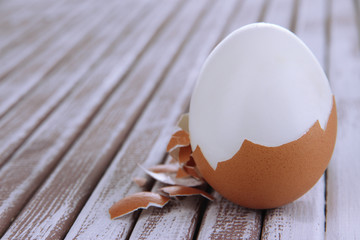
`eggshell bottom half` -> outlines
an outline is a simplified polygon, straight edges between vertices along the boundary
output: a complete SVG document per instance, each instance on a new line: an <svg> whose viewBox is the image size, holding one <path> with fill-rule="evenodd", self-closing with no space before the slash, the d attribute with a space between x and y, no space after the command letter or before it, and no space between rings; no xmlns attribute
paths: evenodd
<svg viewBox="0 0 360 240"><path fill-rule="evenodd" d="M320 126L318 121L299 139L277 147L268 147L256 144L246 140L243 143L239 151L229 160L218 163L216 170L212 168L204 157L198 145L193 153L194 159L201 174L210 185L223 196L229 200L239 205L250 208L259 209L273 208L281 206L294 201L305 193L319 180L326 168L331 158L335 143L337 130L337 114L336 109L335 100L333 97L333 105L325 132Z"/></svg>

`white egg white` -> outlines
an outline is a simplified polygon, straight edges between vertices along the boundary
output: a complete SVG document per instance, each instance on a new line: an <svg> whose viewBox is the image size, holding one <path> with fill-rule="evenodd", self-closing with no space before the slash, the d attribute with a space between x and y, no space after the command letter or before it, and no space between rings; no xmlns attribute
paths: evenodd
<svg viewBox="0 0 360 240"><path fill-rule="evenodd" d="M231 158L240 148L245 139L257 144L270 147L279 146L298 139L305 134L317 120L324 130L332 107L332 93L327 79L319 63L305 44L291 32L276 25L264 23L258 23L245 26L233 32L220 43L207 58L200 74L192 96L189 115L189 126L192 148L200 147L204 156L215 170L218 162L225 161Z"/></svg>

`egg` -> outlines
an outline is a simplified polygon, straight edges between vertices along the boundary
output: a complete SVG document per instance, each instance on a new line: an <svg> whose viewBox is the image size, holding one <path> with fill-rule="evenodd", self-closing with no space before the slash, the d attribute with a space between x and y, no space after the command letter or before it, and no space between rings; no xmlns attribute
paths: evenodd
<svg viewBox="0 0 360 240"><path fill-rule="evenodd" d="M233 32L217 45L205 61L199 76L191 98L189 116L189 131L194 160L202 176L213 188L230 201L245 207L257 209L274 208L292 202L304 194L317 182L324 172L330 160L335 144L337 128L337 117L335 101L326 76L320 65L308 47L293 33L277 25L265 23L255 23L243 27Z"/></svg>

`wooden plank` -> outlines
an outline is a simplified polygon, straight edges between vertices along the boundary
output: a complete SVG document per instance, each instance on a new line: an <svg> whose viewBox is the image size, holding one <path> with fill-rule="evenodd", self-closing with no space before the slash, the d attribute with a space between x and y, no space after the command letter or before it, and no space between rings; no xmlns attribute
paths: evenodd
<svg viewBox="0 0 360 240"><path fill-rule="evenodd" d="M36 0L27 1L23 1L16 0L12 1L1 1L0 4L0 26L4 26L2 24L10 23L8 22L13 18L21 18L24 16L14 16L16 15L20 15L26 11L23 10L28 10L29 12L39 10L43 10L48 7L51 3L47 2L40 2Z"/></svg>
<svg viewBox="0 0 360 240"><path fill-rule="evenodd" d="M332 160L327 172L327 204L326 227L326 239L355 239L359 238L360 190L358 186L358 180L360 165L360 121L360 63L359 34L356 19L354 1L349 0L345 1L334 0L331 5L330 14L330 22L329 75L332 88L336 99L338 116L338 129L337 140Z"/></svg>
<svg viewBox="0 0 360 240"><path fill-rule="evenodd" d="M262 236L263 239L296 239L300 236L305 239L323 239L325 226L325 180L323 175L316 185L307 193L299 199L285 206L267 211L265 217ZM301 0L299 3L296 24L296 33L309 47L317 56L322 66L324 66L325 60L325 50L326 34L325 30L326 22L326 1L321 1Z"/></svg>
<svg viewBox="0 0 360 240"><path fill-rule="evenodd" d="M7 79L1 87L1 95L0 99L3 100L0 110L4 112L16 103L18 103L11 111L0 120L0 166L2 166L13 153L26 139L31 133L67 95L78 83L90 68L91 69L114 39L122 32L126 31L126 24L115 29L117 22L109 22L119 11L112 10L103 12L92 19L71 29L64 33L47 49L36 57L28 64ZM126 16L130 22L135 20L136 16ZM119 15L119 21L124 21L126 15ZM23 78L28 78L27 82L23 84ZM103 28L104 22L108 24ZM71 37L72 41L67 41ZM122 8L123 4L118 7ZM113 33L112 37L109 33ZM18 102L20 98L22 101Z"/></svg>
<svg viewBox="0 0 360 240"><path fill-rule="evenodd" d="M137 74L132 74L113 95L97 116L94 121L63 160L43 186L33 198L21 215L15 221L5 236L12 238L28 238L35 239L39 238L60 237L66 232L92 189L96 185L99 178L106 168L121 143L134 120L148 100L172 57L176 54L178 48L188 33L200 9L193 4L184 9L177 9L181 15L176 17L162 32L152 47L152 50L146 52L139 65L136 69ZM161 63L152 61L155 56L165 61ZM162 14L166 16L171 14L164 12L155 12L152 16ZM183 27L176 27L184 23ZM158 63L162 66L157 68ZM80 173L78 169L83 169Z"/></svg>
<svg viewBox="0 0 360 240"><path fill-rule="evenodd" d="M2 6L0 9L0 30L1 32L0 47L1 50L5 43L9 43L9 38L23 33L25 28L35 23L39 24L44 21L39 21L39 20L49 16L48 12L56 13L59 11L53 11L65 3L64 1L59 1L52 3L48 2L50 1L41 2L41 4L36 4L32 1L24 1L20 4L15 4L12 6L7 8ZM7 1L12 3L16 1L14 1Z"/></svg>
<svg viewBox="0 0 360 240"><path fill-rule="evenodd" d="M0 232L5 231L11 220L17 215L28 199L37 188L51 172L58 162L99 108L121 81L123 77L139 55L148 44L154 34L161 26L166 16L159 15L156 19L155 16L160 13L154 11L148 15L138 12L140 20L128 31L126 37L120 35L108 49L106 53L96 67L89 74L86 81L73 90L63 103L59 107L38 129L17 152L10 160L0 171L0 185L7 187L1 189L0 196ZM169 11L174 4L168 4L161 9L164 11ZM142 38L137 37L141 32Z"/></svg>
<svg viewBox="0 0 360 240"><path fill-rule="evenodd" d="M144 239L163 239L165 238L174 240L179 239L192 239L196 229L199 219L201 216L201 210L203 206L207 204L207 202L203 197L197 196L193 196L180 200L171 200L163 209L155 208L151 208L145 211L142 211L140 217L139 217L129 239L131 240ZM158 189L166 185L162 185L158 181L152 189L153 192L158 192Z"/></svg>
<svg viewBox="0 0 360 240"><path fill-rule="evenodd" d="M262 210L254 210L241 207L233 203L222 197L219 193L215 192L214 197L215 197L215 201L209 204L205 212L198 237L198 239L259 239L261 230L262 220Z"/></svg>
<svg viewBox="0 0 360 240"><path fill-rule="evenodd" d="M262 239L298 239L300 235L306 239L324 239L324 226L325 222L324 209L325 205L324 194L325 185L323 176L314 187L302 197L292 203L286 205L275 209L267 210L265 216L262 234Z"/></svg>
<svg viewBox="0 0 360 240"><path fill-rule="evenodd" d="M4 115L9 109L21 99L44 78L48 76L61 61L65 62L67 61L64 57L79 48L79 42L88 35L91 34L90 31L101 23L101 21L107 21L107 19L103 19L106 14L110 14L112 8L111 6L107 9L98 10L93 18L87 21L83 21L78 24L74 23L49 44L44 46L42 50L38 51L36 55L29 61L23 64L21 68L9 75L0 82L0 117ZM121 9L123 6L116 6ZM72 41L68 41L71 36Z"/></svg>
<svg viewBox="0 0 360 240"><path fill-rule="evenodd" d="M293 30L293 25L292 27L294 15L297 7L295 2L300 0L290 0L292 1L284 0L271 0L268 5L266 10L265 13L264 21L267 22L279 25L288 29Z"/></svg>
<svg viewBox="0 0 360 240"><path fill-rule="evenodd" d="M262 211L259 211L247 209L232 203L221 196L217 193L214 194L216 200L208 204L205 211L197 238L200 239L258 239L260 235L262 223ZM261 17L262 12L265 2L263 1L245 1L236 15L227 28L225 32L227 34L244 25L255 22Z"/></svg>
<svg viewBox="0 0 360 240"><path fill-rule="evenodd" d="M160 162L164 156L166 145L176 121L179 116L187 107L190 94L200 66L216 41L226 22L226 17L232 9L232 4L227 5L218 3L206 5L211 7L211 14L207 14L192 33L191 37L182 50L153 99L144 112L119 153L115 158L80 214L66 238L88 239L98 238L107 239L121 239L127 237L131 232L137 214L133 214L114 221L110 220L107 209L116 201L127 195L141 190L131 182L131 178L135 176L144 175L135 163L143 163L146 167ZM166 229L166 233L175 236L177 227L172 229ZM182 236L184 232L179 232L177 236Z"/></svg>
<svg viewBox="0 0 360 240"><path fill-rule="evenodd" d="M59 33L65 30L77 22L84 20L84 14L90 14L94 10L93 14L95 15L98 9L94 7L90 4L86 2L86 5L74 9L68 12L65 16L61 18L56 21L50 21L35 30L33 29L29 34L24 37L17 39L11 43L11 47L7 46L2 50L2 54L0 56L0 60L3 64L0 65L0 79L9 74L9 72L13 71L15 67L25 61L29 60L34 54L45 46L49 44L57 37Z"/></svg>

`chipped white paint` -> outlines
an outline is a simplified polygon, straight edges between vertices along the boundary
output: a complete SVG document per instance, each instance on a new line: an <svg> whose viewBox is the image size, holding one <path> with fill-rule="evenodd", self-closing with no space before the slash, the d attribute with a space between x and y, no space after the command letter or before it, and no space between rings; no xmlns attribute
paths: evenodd
<svg viewBox="0 0 360 240"><path fill-rule="evenodd" d="M263 225L262 235L262 239L296 239L300 236L304 237L304 239L324 239L325 219L325 213L324 209L325 205L324 186L325 186L324 177L322 177L314 187L310 191L300 198L292 203L286 205L275 209L267 210L266 213Z"/></svg>
<svg viewBox="0 0 360 240"><path fill-rule="evenodd" d="M231 10L232 5L224 5L217 3L200 23L187 43L169 72L157 93L149 104L119 153L113 161L108 170L100 182L67 235L66 239L94 239L95 237L105 239L113 239L120 235L124 238L129 232L130 228L134 222L135 214L112 222L106 213L107 209L115 202L123 197L139 190L139 188L131 182L132 177L144 176L141 170L136 167L137 162L143 163L147 167L158 163L162 158L164 154L167 142L170 138L171 132L179 116L186 108L188 101L196 76L197 67L201 66L202 62L216 41L222 29L226 23L226 18L221 17L227 15ZM171 229L166 229L165 225L162 231L166 231L170 234ZM203 4L207 1L195 1L199 4ZM167 121L165 125L155 123ZM178 232L180 238L183 232ZM209 35L203 35L206 31ZM183 219L179 216L178 220ZM202 44L198 45L201 40Z"/></svg>
<svg viewBox="0 0 360 240"><path fill-rule="evenodd" d="M190 18L184 11L181 18L176 18L175 22L166 27L166 31L145 56L134 70L111 98L104 108L100 112L94 123L88 129L68 154L28 205L30 211L24 212L18 217L6 234L6 236L15 237L19 229L28 232L30 237L35 238L51 237L48 235L36 236L25 227L28 226L34 227L39 219L34 214L38 212L46 215L46 225L54 230L50 233L59 235L64 234L72 223L72 219L64 219L61 223L58 216L53 217L40 208L38 202L42 199L49 199L44 202L49 205L53 202L63 202L65 198L72 204L68 206L69 212L62 216L75 216L83 202L88 190L88 181L97 181L99 175L104 169L125 136L148 98L152 93L167 66L177 51L187 33L191 28L191 24L187 25L180 29L175 29L178 35L174 35L174 27L183 21L185 17ZM87 84L91 83L92 87L83 86L83 95L88 97L83 100L89 100L90 91L94 92L95 99L103 99L114 88L116 83L121 80L124 72L129 67L124 63L124 68L115 67L119 55L127 50L128 44L123 43L112 49L109 59L104 58L104 62L99 65L99 69L93 75L92 82L88 81ZM128 43L132 45L135 51L146 42L163 22L176 10L177 2L165 5L161 10L151 11L129 34ZM156 62L150 61L156 54L163 58L162 67L150 68ZM72 106L74 110L66 113L67 117L71 119L70 113L76 114L78 109L83 109L90 103L81 107ZM65 175L76 176L69 184L64 178L65 183L60 184ZM139 35L138 30L148 29L143 32L143 38L137 42L132 39ZM151 28L145 26L153 18L157 17ZM54 221L58 226L62 226L61 230L55 231ZM27 221L29 215L32 220L30 224L21 224ZM175 36L179 37L177 41L168 41L168 38L174 38ZM198 7L191 19L196 19ZM159 55L159 47L166 56ZM129 89L138 89L135 95ZM55 187L57 194L51 199ZM142 77L144 72L147 67L146 78ZM99 78L103 78L103 82L95 81ZM130 55L137 56L132 51ZM132 60L129 56L126 60ZM141 97L141 101L135 99ZM86 149L93 149L87 152ZM83 169L79 173L78 169ZM122 122L118 123L121 118Z"/></svg>
<svg viewBox="0 0 360 240"><path fill-rule="evenodd" d="M198 196L193 196L180 200L172 199L163 209L150 209L146 211L142 211L130 236L129 240L146 239L163 239L165 238L174 240L179 239L192 239L198 220L200 207L208 202ZM154 192L158 192L163 185L156 183L152 190Z"/></svg>
<svg viewBox="0 0 360 240"><path fill-rule="evenodd" d="M142 50L156 29L162 22L161 18L158 19L158 24L154 23L153 27L147 31L143 38L133 41L132 36L137 36L139 30L142 30L145 26L147 18L132 32L128 34L129 38L125 39L125 43L117 46L117 48L112 48L107 58L103 58L103 62L97 66L90 77L77 88L71 94L49 119L47 119L29 140L25 146L1 169L0 176L4 176L0 179L2 187L4 185L9 186L5 189L1 188L1 204L6 205L13 204L17 206L12 208L5 208L1 215L0 227L2 231L21 207L26 202L27 198L51 169L58 159L74 140L88 120L91 115L98 107L101 102L111 93L114 88L122 78L126 71L136 58L137 54ZM17 192L15 200L10 203L8 197L13 191ZM24 189L16 187L26 181L31 185ZM119 55L125 57L124 61L119 62ZM128 53L129 44L133 47L133 51ZM19 168L24 170L18 175ZM138 15L142 13L141 11L134 14ZM97 79L104 79L103 83ZM33 174L36 169L40 171ZM115 69L112 73L109 69ZM78 113L81 108L82 114ZM120 63L121 67L114 67L119 65Z"/></svg>
<svg viewBox="0 0 360 240"><path fill-rule="evenodd" d="M261 211L243 208L223 198L219 193L215 192L214 194L215 200L209 203L205 211L199 232L198 239L259 239L261 228Z"/></svg>
<svg viewBox="0 0 360 240"><path fill-rule="evenodd" d="M72 226L66 239L112 239L137 238L141 236L162 237L162 233L168 233L171 239L182 238L191 238L196 225L190 218L196 221L199 213L197 200L190 198L178 205L171 205L160 211L143 211L136 225L136 213L112 222L107 212L110 206L125 195L143 190L131 183L131 178L143 174L136 166L136 162L143 162L148 167L161 160L168 140L178 117L186 108L199 68L226 24L228 33L246 23L257 21L252 17L260 14L262 1L239 1L240 11L233 6L234 18L226 6L212 6L211 12L205 12L205 18L194 25L196 29L179 53L176 60L170 61L168 50L163 52L168 59L156 58L144 54L123 82L121 91L116 90L97 114L89 127L73 148L64 158L65 162L60 164L21 213L14 223L12 231L17 227L30 235L18 233L19 239L25 239L29 236L46 236L55 239ZM134 58L127 51L134 53L131 46L136 38L132 37L118 41L127 46L126 50L113 53L113 58L109 59L110 51L101 57L102 61L87 72L92 76L74 89L74 93L68 95L51 116L42 123L27 142L0 171L0 227L6 226L24 205L35 188L41 185L61 156L68 148L103 101L111 93L115 83L132 65ZM330 76L337 101L339 120L338 142L328 174L327 239L354 239L358 236L359 192L354 184L357 180L356 170L360 168L357 163L359 139L359 87L358 75L359 64L358 35L355 25L352 0L342 1L333 0L331 25ZM270 233L273 239L280 239L276 235L282 227L282 238L294 236L312 239L323 238L323 180L298 201L268 213L263 233ZM199 234L199 238L231 231L249 238L251 227L260 227L260 213L244 209L223 199L217 203L208 205ZM326 1L299 0L299 16L296 28L299 35L309 46L323 64L321 57L326 49L322 39L312 37L324 34L323 20ZM295 1L282 1L272 0L264 16L276 15L276 19L291 18L290 8ZM145 103L135 96L149 96L149 90L155 86L153 81L163 77L164 81L154 95L152 100ZM142 118L135 126L111 165L107 166L108 161L119 147L127 132L140 114ZM170 51L173 55L181 42L172 42L179 29L173 28L173 35L161 45L172 44ZM25 3L15 0L2 2L0 12ZM146 46L148 54L159 56L154 50L157 38ZM66 5L73 1L66 1L52 17L65 15ZM89 199L88 195L106 167L106 173ZM94 83L100 80L113 82L103 87ZM94 151L100 156L96 161L90 153ZM87 138L98 146L84 144ZM124 108L125 103L114 104L122 98L129 108ZM279 11L268 10L275 6L281 6ZM153 26L154 22L149 18L146 26ZM42 0L31 0L31 3L41 4ZM27 19L24 14L13 20ZM11 165L14 171L2 171ZM49 7L46 11L50 19L52 12ZM116 65L124 69L111 71ZM50 196L57 196L55 201L48 200ZM79 169L85 170L78 179ZM246 230L240 230L240 224L244 224ZM82 204L85 205L75 221ZM74 181L66 183L70 175ZM147 103L149 107L146 111L142 109ZM133 84L140 90L129 88ZM98 97L86 98L87 94ZM163 76L165 67L169 72ZM197 10L188 10L195 15ZM277 225L268 225L276 220ZM69 75L58 75L60 79ZM0 85L9 80L2 79ZM184 22L178 25L184 29ZM41 71L46 72L48 64ZM16 76L14 71L8 76ZM114 38L111 31L108 37ZM228 23L224 17L230 17ZM13 119L20 122L25 119ZM0 92L6 91L1 86ZM65 191L63 186L70 186ZM135 230L129 235L133 226ZM140 78L146 81L135 81ZM138 30L137 35L143 37ZM291 24L286 19L285 24ZM18 187L12 188L12 183ZM54 54L54 58L61 54Z"/></svg>
<svg viewBox="0 0 360 240"><path fill-rule="evenodd" d="M271 0L273 1L268 1L267 9L265 11L264 21L267 22L271 23L276 24L285 28L289 29L293 26L291 26L294 15L293 16L295 5L297 0Z"/></svg>
<svg viewBox="0 0 360 240"><path fill-rule="evenodd" d="M330 163L327 173L327 205L326 228L326 240L359 239L360 237L359 227L360 223L360 190L359 186L360 154L360 60L360 35L358 27L359 16L355 16L355 1L347 0L333 0L331 6L330 14L329 78L336 98L338 113L338 135L332 161Z"/></svg>
<svg viewBox="0 0 360 240"><path fill-rule="evenodd" d="M115 28L120 31L113 30L117 24L112 22L115 25L107 24L105 28L100 25L110 19L119 12L113 11L109 13L104 8L98 18L94 18L94 22L88 21L80 25L59 37L59 41L52 44L50 48L44 55L40 53L31 63L15 73L10 79L6 79L10 85L0 86L5 93L1 95L8 99L3 101L1 106L4 111L27 93L27 96L0 120L0 129L2 129L0 136L0 165L2 165L13 152L51 111L60 103L79 82L84 81L84 77L106 50L109 44L114 41L114 38L107 37L111 31L115 36L121 32L122 28ZM81 43L82 38L86 36L92 30L98 31L96 35L82 44L83 48L72 54L71 57L65 58L66 63L60 66L49 74L47 72L63 57L63 51L70 50L77 44ZM25 76L32 76L25 85L20 84ZM28 92L32 87L41 81L41 84L33 90ZM68 44L65 42L72 36L73 41ZM17 89L16 94L11 93L15 91L7 88L8 87ZM35 66L41 66L38 71L34 71ZM39 101L47 104L38 106ZM47 76L46 80L41 80L45 75ZM45 58L47 63L43 64Z"/></svg>
<svg viewBox="0 0 360 240"><path fill-rule="evenodd" d="M65 57L73 52L75 46L79 47L79 43L95 28L99 28L100 25L109 20L112 14L116 14L112 8L113 13L109 13L107 8L96 8L90 5L85 11L96 16L90 20L86 21L79 19L74 20L71 26L67 28L65 32L59 36L51 36L55 38L42 45L42 47L31 60L21 64L21 68L7 75L0 83L0 88L4 91L0 96L0 116L4 115L9 109L28 93L38 84L43 81L47 82L56 80L55 85L60 79L64 79L60 82L66 84L69 77L61 76L66 69L62 65L58 68L55 67L55 72L59 75L54 77L54 67L61 61L69 61L69 57ZM92 52L96 53L99 48L103 48L103 46L89 46L89 49L94 49ZM105 27L99 31L99 35L107 29ZM32 47L32 44L27 43L28 48ZM85 61L80 58L76 61L81 62ZM108 24L104 26L112 26ZM107 36L110 32L106 32ZM72 41L68 41L71 37ZM27 81L23 81L25 77ZM73 79L72 82L77 83ZM74 14L78 13L76 10ZM90 39L94 41L96 39ZM87 66L85 64L81 66ZM51 78L50 80L46 78Z"/></svg>

